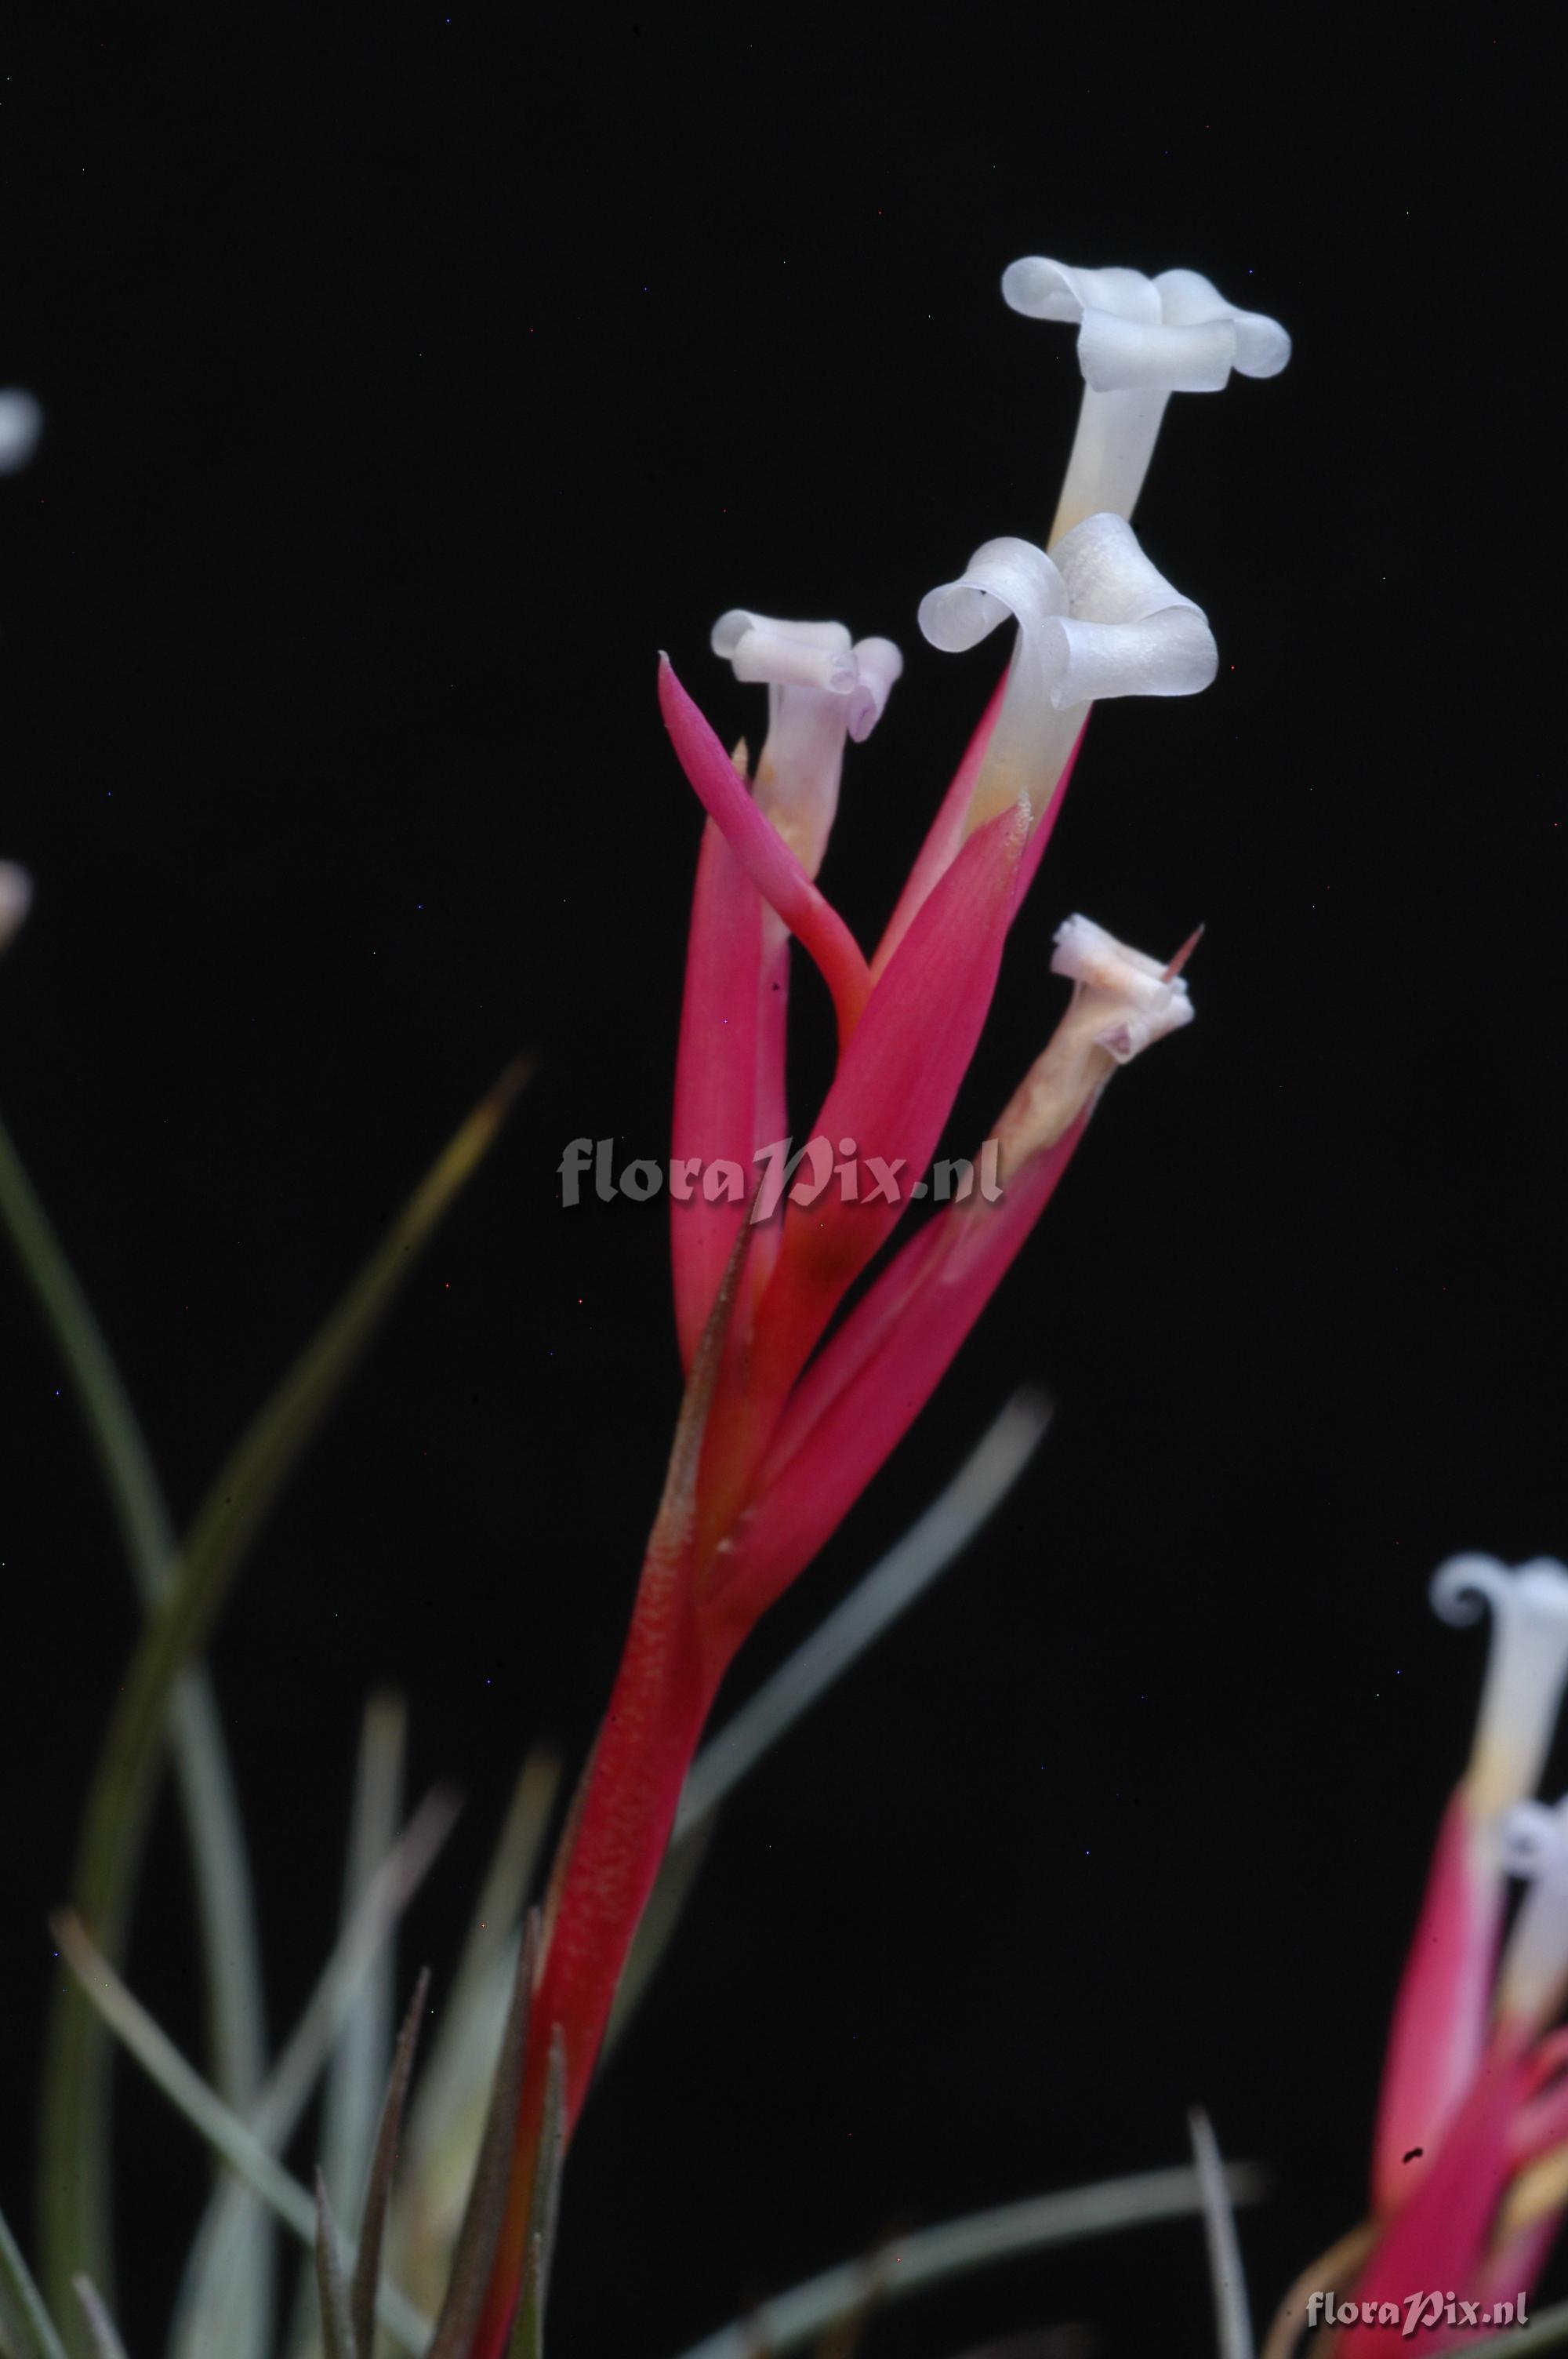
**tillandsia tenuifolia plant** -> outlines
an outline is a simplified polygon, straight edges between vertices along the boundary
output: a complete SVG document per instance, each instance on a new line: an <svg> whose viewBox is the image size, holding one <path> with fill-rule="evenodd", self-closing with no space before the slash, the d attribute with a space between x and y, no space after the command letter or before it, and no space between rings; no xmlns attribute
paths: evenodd
<svg viewBox="0 0 1568 2359"><path fill-rule="evenodd" d="M1004 296L1023 315L1076 324L1086 393L1050 543L991 538L920 606L920 628L937 647L962 651L1011 621L1013 651L875 949L868 958L816 882L836 816L845 744L874 727L903 665L891 642L731 609L714 626L713 650L768 691L768 730L753 777L723 746L665 658L659 701L678 760L707 814L697 867L676 1083L671 1228L676 1319L687 1386L621 1666L556 1864L545 1923L506 2215L470 2359L501 2359L528 2268L552 2054L563 2058L560 2137L568 2141L584 2103L624 1963L667 1843L687 1774L719 1681L755 1622L816 1553L922 1408L1054 1190L1111 1073L1193 1014L1180 964L1130 951L1081 916L1059 927L1053 966L1075 984L1068 1011L995 1125L1002 1194L968 1193L928 1219L833 1328L850 1289L893 1235L903 1208L900 1178L927 1169L989 1012L1005 942L1056 820L1093 703L1126 694L1190 695L1213 679L1217 655L1203 613L1144 556L1130 522L1169 395L1280 371L1290 342L1274 321L1237 310L1196 273L1079 270L1034 257L1007 270ZM841 1185L795 1182L780 1203L764 1199L770 1149L790 1135L784 1087L792 936L821 971L838 1019L838 1065L813 1126Z"/></svg>
<svg viewBox="0 0 1568 2359"><path fill-rule="evenodd" d="M1346 2331L1437 2353L1475 2344L1480 2333L1518 2325L1568 2210L1568 2030L1559 2021L1568 1992L1568 1799L1551 1810L1536 1799L1568 1680L1568 1569L1544 1559L1511 1570L1490 1557L1463 1554L1441 1566L1431 1585L1434 1609L1450 1622L1471 1623L1490 1609L1491 1650L1469 1763L1443 1815L1418 1923L1396 2002L1376 2120L1369 2218L1304 2271L1280 2310L1265 2359L1286 2359L1308 2333L1314 2354L1338 2348ZM1510 1875L1528 1885L1510 1926L1507 1920Z"/></svg>
<svg viewBox="0 0 1568 2359"><path fill-rule="evenodd" d="M108 1356L9 1145L0 1133L0 1206L68 1360L118 1506L149 1617L104 1743L59 1951L97 2008L244 2181L215 2194L189 2268L171 2351L193 2359L217 2340L245 2359L271 2345L254 2191L316 2242L319 2334L324 2359L369 2359L374 2319L430 2359L538 2353L558 2175L673 1830L719 1782L687 1777L716 1690L755 1621L818 1551L924 1407L1054 1192L1113 1072L1193 1016L1182 963L1133 951L1081 915L1057 927L1053 967L1074 984L1067 1010L992 1129L979 1191L965 1163L956 1194L873 1272L940 1138L989 1009L1006 940L1057 818L1093 702L1127 694L1190 695L1213 679L1217 656L1204 614L1144 556L1130 522L1169 395L1277 373L1291 349L1275 322L1236 309L1193 272L1079 271L1035 257L1011 266L1002 291L1022 315L1076 325L1086 392L1048 545L991 538L919 606L919 627L936 647L964 651L1011 620L1012 653L870 958L816 885L835 819L845 747L876 725L903 667L892 642L731 609L714 625L713 650L768 693L768 731L756 766L727 753L665 659L657 693L676 754L704 809L676 1079L671 1229L676 1322L687 1387L618 1677L550 1875L544 1911L510 1972L492 1933L466 1962L438 2053L402 2121L420 2000L407 2019L378 2135L362 2122L359 2180L369 2174L356 2256L341 2253L324 2183L314 2206L277 2160L370 1954L439 1843L450 1807L434 1797L373 1875L366 1838L339 1948L297 2033L267 2071L246 1995L222 1970L250 1897L232 1888L210 1911L215 2089L202 2084L116 1978L166 1727L211 1892L242 1856L211 1700L191 1672L243 1551L422 1240L491 1137L514 1078L479 1108L242 1443L178 1547ZM49 2045L43 2221L49 2295L60 2317L72 2286L96 2353L116 2350L107 2303L106 2082L84 2008L59 2004ZM785 1164L784 1069L793 939L820 969L837 1016L838 1063L799 1171ZM449 2199L453 2142L481 2075L458 2049L499 1977L513 1997L466 2206ZM0 2240L0 2341L27 2359L57 2359L56 2332L9 2237ZM1153 2216L1201 2197L1220 2252L1226 2185L1206 2130L1195 2130L1196 2174L1152 2174L1116 2216ZM989 2250L1064 2237L1116 2211L1096 2189L984 2229ZM551 1783L537 1763L524 1776L500 1894L521 1892ZM28 890L20 872L0 868L0 942L21 922ZM380 2271L383 2226L436 2324ZM395 2151L416 2166L418 2201L386 2211ZM835 2296L806 2288L791 2317L828 2321ZM389 1841L393 1819L373 1801L364 1822ZM510 1897L481 1918L510 1922Z"/></svg>

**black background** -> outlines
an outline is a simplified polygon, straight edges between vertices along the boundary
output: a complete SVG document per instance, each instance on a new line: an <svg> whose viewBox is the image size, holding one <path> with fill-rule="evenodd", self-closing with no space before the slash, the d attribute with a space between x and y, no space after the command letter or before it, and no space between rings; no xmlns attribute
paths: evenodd
<svg viewBox="0 0 1568 2359"><path fill-rule="evenodd" d="M557 2283L555 2350L663 2354L892 2226L1183 2155L1183 2108L1202 2098L1228 2152L1267 2161L1277 2192L1244 2226L1257 2310L1358 2212L1380 2038L1438 1808L1463 1758L1482 1647L1431 1622L1423 1582L1451 1549L1561 1550L1563 791L1552 680L1561 601L1539 589L1559 446L1544 8L1444 6L1221 14L957 9L919 31L898 13L572 11L72 16L8 42L0 88L6 258L0 375L38 392L49 424L34 467L0 485L0 851L35 871L37 912L0 976L0 1102L119 1353L181 1510L464 1108L521 1046L543 1071L246 1574L214 1656L250 1811L280 2029L330 1940L357 1711L377 1679L410 1696L416 1778L455 1774L471 1806L405 1948L446 1968L512 1772L538 1732L580 1758L608 1684L677 1400L662 1208L556 1204L564 1143L613 1133L624 1156L664 1151L697 814L657 723L653 659L664 645L727 737L761 718L706 647L720 608L833 616L901 640L909 666L876 738L853 756L826 883L863 939L877 931L993 673L923 646L914 608L993 533L1044 536L1077 405L1072 336L1011 315L996 281L1017 254L1199 269L1296 338L1284 377L1173 402L1138 520L1152 556L1210 614L1222 668L1207 696L1098 715L952 1133L977 1137L1055 1020L1050 929L1076 908L1152 951L1209 927L1190 979L1201 1020L1112 1091L1050 1216L925 1421L734 1675L741 1694L922 1507L1022 1375L1060 1399L1044 1454L984 1541L731 1806L676 1955L573 2150ZM76 1812L135 1612L53 1354L14 1272L0 1267L6 1658L4 2204L26 2218L35 2042ZM871 2347L940 2359L1007 2327L1095 2321L1108 2352L1208 2347L1202 2239L1188 2225L1015 2267L889 2317ZM131 2346L149 2354L202 2171L186 2134L127 2072L121 2119L146 2257L124 2303ZM172 1825L156 1850L131 1979L188 2042L198 2020L182 1859ZM802 1103L827 1068L820 1007L803 987Z"/></svg>

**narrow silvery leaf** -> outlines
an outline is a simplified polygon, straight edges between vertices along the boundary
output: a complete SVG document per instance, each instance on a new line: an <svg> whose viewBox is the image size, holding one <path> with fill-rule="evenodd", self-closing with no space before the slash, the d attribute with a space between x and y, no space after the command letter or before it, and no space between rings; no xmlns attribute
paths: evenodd
<svg viewBox="0 0 1568 2359"><path fill-rule="evenodd" d="M4 2216L0 2212L0 2315L10 2328L19 2359L65 2359L64 2349L35 2282Z"/></svg>
<svg viewBox="0 0 1568 2359"><path fill-rule="evenodd" d="M80 1916L93 1926L111 1963L122 1953L164 1757L168 1715L182 1678L200 1656L243 1565L295 1470L366 1353L442 1218L496 1137L531 1069L520 1060L486 1093L421 1180L327 1318L249 1426L216 1477L184 1538L166 1595L128 1660L92 1774L71 1876L71 1897ZM61 1987L51 2010L45 2043L41 2148L40 2254L43 2276L62 2308L72 2273L104 2245L103 2158L108 2149L105 2048L100 2027L70 1987Z"/></svg>
<svg viewBox="0 0 1568 2359"><path fill-rule="evenodd" d="M124 2347L106 2308L90 2277L79 2273L72 2282L94 2347L95 2359L128 2359Z"/></svg>
<svg viewBox="0 0 1568 2359"><path fill-rule="evenodd" d="M931 2285L1022 2255L1201 2212L1202 2199L1196 2171L1190 2167L1145 2173L1030 2199L943 2223L903 2238L886 2254L888 2299L901 2299ZM806 2345L858 2310L865 2299L867 2262L862 2256L820 2275L762 2306L750 2321L724 2329L682 2354L682 2359L753 2359L760 2339L773 2359ZM1263 2176L1255 2167L1230 2165L1224 2177L1232 2201L1257 2201L1265 2190Z"/></svg>
<svg viewBox="0 0 1568 2359"><path fill-rule="evenodd" d="M318 2223L311 2197L203 2081L119 1978L70 1912L59 1912L49 1921L61 1954L92 2006L151 2078L219 2156L259 2194L306 2245L313 2248ZM378 2317L407 2353L425 2352L431 2332L429 2322L394 2287L384 2285L378 2301Z"/></svg>
<svg viewBox="0 0 1568 2359"><path fill-rule="evenodd" d="M359 2359L350 2316L338 2235L322 2176L319 2169L315 2176L317 2226L315 2249L317 2287L319 2290L326 2359Z"/></svg>
<svg viewBox="0 0 1568 2359"><path fill-rule="evenodd" d="M1223 2161L1208 2116L1200 2107L1189 2112L1188 2122L1202 2202L1216 2318L1217 2359L1253 2359L1254 2350L1241 2256Z"/></svg>
<svg viewBox="0 0 1568 2359"><path fill-rule="evenodd" d="M366 2359L372 2352L383 2236L398 2147L404 2109L418 2035L430 1988L428 1969L421 1973L397 2042L374 2145L361 2220L358 2250L351 2286L350 2314L356 2345Z"/></svg>
<svg viewBox="0 0 1568 2359"><path fill-rule="evenodd" d="M515 2139L517 2111L539 1938L537 1911L531 1912L520 1956L511 2008L495 2071L490 2110L453 2260L450 2281L427 2359L466 2359L482 2309L506 2205Z"/></svg>

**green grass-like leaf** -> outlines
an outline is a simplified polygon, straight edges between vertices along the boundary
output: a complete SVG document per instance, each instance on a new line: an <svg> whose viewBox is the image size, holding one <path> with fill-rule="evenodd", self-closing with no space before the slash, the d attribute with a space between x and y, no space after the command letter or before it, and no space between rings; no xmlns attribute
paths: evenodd
<svg viewBox="0 0 1568 2359"><path fill-rule="evenodd" d="M256 2190L308 2248L314 2249L318 2229L317 2208L310 2195L203 2081L94 1948L79 1921L66 1911L53 1920L61 1953L97 2011L154 2081L220 2156ZM377 2317L408 2354L426 2351L431 2325L396 2288L384 2282L378 2298Z"/></svg>
<svg viewBox="0 0 1568 2359"><path fill-rule="evenodd" d="M336 2039L350 2019L367 1974L384 1951L399 1917L430 1869L456 1819L456 1799L438 1788L422 1804L373 1877L338 1940L245 2125L247 2134L273 2158L280 2152L304 2114ZM215 2349L227 2352L245 2299L245 2241L249 2233L250 2197L246 2186L231 2180L215 2190L193 2245L178 2299L170 2349L176 2359L207 2359Z"/></svg>
<svg viewBox="0 0 1568 2359"><path fill-rule="evenodd" d="M319 2162L329 2193L345 2209L364 2189L380 2109L391 2066L396 1973L395 1946L389 1938L379 1944L362 1988L332 2047L324 2082ZM401 1808L407 1730L407 1710L401 1696L384 1691L372 1696L363 1713L351 1810L341 1901L341 1921L347 1926L395 1841ZM302 2282L287 2347L299 2359L319 2350L319 2303L313 2287ZM242 2358L266 2359L271 2341Z"/></svg>
<svg viewBox="0 0 1568 2359"><path fill-rule="evenodd" d="M484 2132L458 2239L448 2289L427 2359L467 2359L482 2310L506 2206L516 2134L517 2114L540 1934L538 1912L531 1911L525 1926L501 2051L496 2065Z"/></svg>
<svg viewBox="0 0 1568 2359"><path fill-rule="evenodd" d="M191 1857L202 1945L205 2001L212 2078L228 2103L243 2107L260 2083L265 2055L265 2007L252 1882L241 1820L215 1696L204 1669L193 1666L177 1684L170 1711L177 1776ZM0 1123L0 1216L53 1339L98 1464L138 1596L149 1612L168 1587L176 1553L173 1522L130 1397L96 1319L5 1127ZM103 2199L94 2192L86 2199L98 2211Z"/></svg>
<svg viewBox="0 0 1568 2359"><path fill-rule="evenodd" d="M754 2359L759 2345L774 2359L803 2346L860 2313L871 2291L890 2304L946 2279L1039 2251L1154 2222L1195 2215L1203 2208L1198 2173L1189 2167L1144 2173L1027 2200L915 2233L877 2254L854 2258L763 2305L749 2321L732 2324L682 2354L682 2359ZM1257 2201L1267 2187L1262 2174L1252 2165L1230 2165L1224 2179L1231 2201Z"/></svg>
<svg viewBox="0 0 1568 2359"><path fill-rule="evenodd" d="M463 2148L465 2163L477 2147L514 1979L516 1930L535 1877L559 1788L561 1764L553 1752L535 1746L523 1765L467 1933L458 1970L410 2107L407 2143L410 2164L399 2236L412 2245L439 2234L447 2219L445 2184L453 2175L453 2157ZM461 2210L460 2193L450 2207L453 2226Z"/></svg>
<svg viewBox="0 0 1568 2359"><path fill-rule="evenodd" d="M75 1907L111 1962L123 1954L131 1905L158 1783L169 1711L180 1680L202 1651L243 1563L287 1483L376 1333L424 1245L493 1140L527 1072L513 1068L465 1121L321 1327L241 1439L199 1509L121 1684L90 1788L71 1886ZM107 2046L92 2014L70 1991L61 1991L52 2009L46 2040L40 2200L40 2246L44 2281L60 2309L74 2271L85 2267L102 2287L110 2284Z"/></svg>
<svg viewBox="0 0 1568 2359"><path fill-rule="evenodd" d="M315 2258L326 2359L359 2359L358 2349L351 2320L337 2231L322 2174L318 2168L315 2176L316 2215Z"/></svg>
<svg viewBox="0 0 1568 2359"><path fill-rule="evenodd" d="M600 2069L617 2046L670 1946L697 1878L705 1845L723 1803L749 1773L870 1647L969 1546L1028 1466L1052 1422L1053 1406L1042 1392L1025 1386L1008 1400L959 1469L923 1516L702 1749L686 1780L667 1855L623 1971L601 2056Z"/></svg>
<svg viewBox="0 0 1568 2359"><path fill-rule="evenodd" d="M376 2297L379 2286L382 2247L405 2107L416 2045L428 1997L430 1977L427 1970L422 1970L398 2038L374 2141L362 2212L358 2248L350 2294L351 2322L356 2345L368 2359L373 2348Z"/></svg>
<svg viewBox="0 0 1568 2359"><path fill-rule="evenodd" d="M1216 2318L1217 2359L1255 2359L1246 2284L1233 2211L1227 2186L1223 2160L1207 2114L1200 2108L1192 2109L1187 2119L1199 2185Z"/></svg>
<svg viewBox="0 0 1568 2359"><path fill-rule="evenodd" d="M5 2318L18 2359L65 2359L64 2349L41 2296L3 2213L0 2213L0 2291L4 2292Z"/></svg>
<svg viewBox="0 0 1568 2359"><path fill-rule="evenodd" d="M124 2344L103 2300L90 2278L79 2273L74 2281L74 2288L94 2348L95 2359L128 2359Z"/></svg>
<svg viewBox="0 0 1568 2359"><path fill-rule="evenodd" d="M541 2124L538 2163L535 2172L517 2312L509 2342L507 2359L543 2359L545 2315L550 2263L553 2253L565 2151L565 2100L566 2060L564 2040L557 2026L553 2035Z"/></svg>

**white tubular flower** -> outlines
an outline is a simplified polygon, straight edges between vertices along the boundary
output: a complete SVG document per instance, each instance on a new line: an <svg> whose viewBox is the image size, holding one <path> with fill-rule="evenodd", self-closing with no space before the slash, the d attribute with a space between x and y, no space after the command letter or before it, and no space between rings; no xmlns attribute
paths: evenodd
<svg viewBox="0 0 1568 2359"><path fill-rule="evenodd" d="M1491 1645L1465 1791L1473 1815L1478 1821L1490 1822L1535 1792L1553 1736L1568 1672L1568 1570L1552 1560L1536 1560L1512 1570L1492 1557L1463 1554L1446 1561L1433 1577L1430 1593L1433 1610L1451 1624L1473 1624L1487 1604L1492 1615Z"/></svg>
<svg viewBox="0 0 1568 2359"><path fill-rule="evenodd" d="M1506 1814L1502 1826L1502 1860L1509 1873L1531 1879L1503 1952L1498 1987L1498 2022L1539 2033L1557 2013L1568 1984L1568 1797L1552 1810L1534 1800L1519 1804Z"/></svg>
<svg viewBox="0 0 1568 2359"><path fill-rule="evenodd" d="M0 861L0 952L5 950L26 919L32 898L32 882L27 872L14 864Z"/></svg>
<svg viewBox="0 0 1568 2359"><path fill-rule="evenodd" d="M1001 709L977 782L967 823L971 832L1025 796L1036 822L1044 815L1093 700L1131 694L1185 695L1209 685L1217 669L1217 652L1202 611L1164 580L1144 556L1129 524L1117 515L1089 516L1047 555L1026 541L1009 538L992 540L975 552L963 577L927 593L919 609L919 625L929 642L950 652L971 647L1010 616L1018 624L1017 642Z"/></svg>
<svg viewBox="0 0 1568 2359"><path fill-rule="evenodd" d="M1195 1014L1184 982L1171 966L1124 945L1087 918L1075 914L1057 929L1051 970L1072 978L1076 987L1066 1014L996 1126L999 1154L1004 1171L1056 1143L1103 1088L1115 1070L1171 1032L1191 1023Z"/></svg>
<svg viewBox="0 0 1568 2359"><path fill-rule="evenodd" d="M1079 270L1039 256L1011 263L1003 276L1002 290L1009 306L1029 317L1076 324L1085 392L1078 429L1051 538L1051 546L1087 516L1103 509L1131 517L1170 393L1222 390L1233 370L1256 378L1276 375L1289 361L1292 340L1276 321L1228 305L1208 280L1192 270L1169 270L1152 279L1128 269Z"/></svg>
<svg viewBox="0 0 1568 2359"><path fill-rule="evenodd" d="M715 653L730 661L738 679L769 687L769 728L755 777L754 799L812 877L820 866L837 809L846 734L862 743L878 722L903 668L902 653L891 641L874 637L853 644L843 625L782 622L744 610L730 610L715 624L710 640Z"/></svg>
<svg viewBox="0 0 1568 2359"><path fill-rule="evenodd" d="M33 456L43 429L43 412L33 395L18 389L0 390L0 473L13 473L24 467Z"/></svg>

